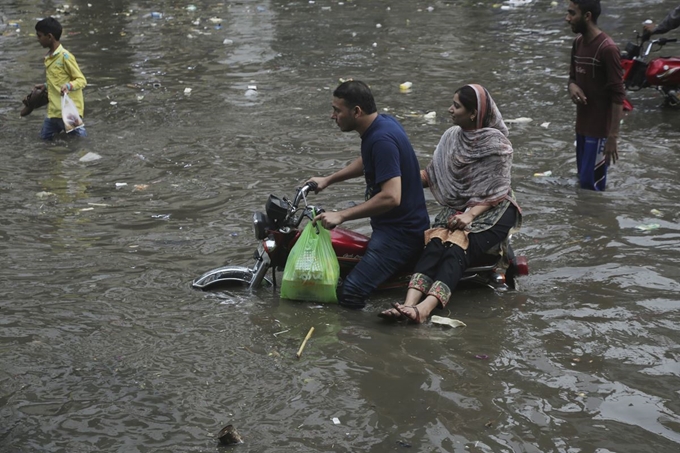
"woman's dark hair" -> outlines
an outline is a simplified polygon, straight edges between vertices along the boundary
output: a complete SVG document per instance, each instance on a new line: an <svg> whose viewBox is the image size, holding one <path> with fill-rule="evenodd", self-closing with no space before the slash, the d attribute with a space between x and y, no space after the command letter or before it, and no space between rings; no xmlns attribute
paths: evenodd
<svg viewBox="0 0 680 453"><path fill-rule="evenodd" d="M593 24L597 24L597 20L601 12L601 7L600 0L572 0L573 4L579 7L580 10L583 15L590 11Z"/></svg>
<svg viewBox="0 0 680 453"><path fill-rule="evenodd" d="M460 102L467 111L472 112L477 110L477 98L476 93L474 89L468 85L466 85L456 90L454 94L458 94L459 100Z"/></svg>
<svg viewBox="0 0 680 453"><path fill-rule="evenodd" d="M56 19L52 17L48 17L39 21L35 26L35 30L44 34L45 35L52 34L55 40L59 41L62 33L62 27Z"/></svg>
<svg viewBox="0 0 680 453"><path fill-rule="evenodd" d="M476 111L479 116L477 93L471 86L467 85L456 90L454 94L458 94L458 97L461 104L468 112L474 112ZM486 97L486 104L483 110L487 112L482 120L482 127L488 127L492 116L488 115L491 111L491 102L489 94L485 89Z"/></svg>
<svg viewBox="0 0 680 453"><path fill-rule="evenodd" d="M351 80L342 83L334 90L333 95L335 97L344 100L346 106L352 109L356 106L359 106L365 114L370 114L375 113L377 109L374 98L370 89L366 84L360 81Z"/></svg>

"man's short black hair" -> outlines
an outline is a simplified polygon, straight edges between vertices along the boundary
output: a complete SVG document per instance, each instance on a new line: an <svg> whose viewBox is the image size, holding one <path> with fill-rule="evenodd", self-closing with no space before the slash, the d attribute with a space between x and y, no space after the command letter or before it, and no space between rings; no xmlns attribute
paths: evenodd
<svg viewBox="0 0 680 453"><path fill-rule="evenodd" d="M52 34L55 40L59 41L62 33L62 27L60 23L56 19L52 17L48 17L41 20L37 23L35 27L36 31L43 33L45 35Z"/></svg>
<svg viewBox="0 0 680 453"><path fill-rule="evenodd" d="M591 12L591 17L594 24L597 24L597 20L601 12L601 7L600 0L570 0L577 6L578 6L582 14L586 14L587 12Z"/></svg>
<svg viewBox="0 0 680 453"><path fill-rule="evenodd" d="M376 104L370 88L364 83L360 81L351 80L342 83L333 91L333 96L337 98L342 99L349 108L352 109L356 106L359 106L365 114L371 114L376 112L377 110Z"/></svg>

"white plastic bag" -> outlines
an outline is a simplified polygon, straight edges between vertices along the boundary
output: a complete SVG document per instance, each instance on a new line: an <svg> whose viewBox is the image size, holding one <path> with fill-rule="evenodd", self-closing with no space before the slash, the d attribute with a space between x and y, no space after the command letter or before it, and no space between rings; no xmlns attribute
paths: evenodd
<svg viewBox="0 0 680 453"><path fill-rule="evenodd" d="M68 133L74 130L79 128L84 127L84 123L81 117L75 104L69 97L66 92L61 98L62 116L66 132Z"/></svg>

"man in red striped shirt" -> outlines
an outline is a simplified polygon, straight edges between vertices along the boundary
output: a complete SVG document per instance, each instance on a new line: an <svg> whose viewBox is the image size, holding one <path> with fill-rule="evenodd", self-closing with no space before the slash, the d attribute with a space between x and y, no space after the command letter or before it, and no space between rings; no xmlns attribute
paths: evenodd
<svg viewBox="0 0 680 453"><path fill-rule="evenodd" d="M618 160L617 142L625 95L619 49L610 37L599 29L597 21L601 11L600 0L572 0L569 5L566 18L573 32L578 34L573 43L568 89L571 100L577 107L576 127L577 145L577 165L579 181L582 188L599 191L605 191L608 166Z"/></svg>

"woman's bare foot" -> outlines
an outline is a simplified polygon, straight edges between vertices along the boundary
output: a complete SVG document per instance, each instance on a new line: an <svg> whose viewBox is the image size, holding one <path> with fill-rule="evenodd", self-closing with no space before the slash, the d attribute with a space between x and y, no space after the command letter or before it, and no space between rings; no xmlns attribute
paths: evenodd
<svg viewBox="0 0 680 453"><path fill-rule="evenodd" d="M403 320L404 316L395 308L391 308L378 313L378 317L388 320L392 320L396 321Z"/></svg>
<svg viewBox="0 0 680 453"><path fill-rule="evenodd" d="M420 324L424 322L427 318L427 316L421 318L421 315L417 305L405 305L394 303L393 306L395 310L408 319L412 323Z"/></svg>

